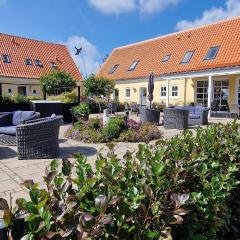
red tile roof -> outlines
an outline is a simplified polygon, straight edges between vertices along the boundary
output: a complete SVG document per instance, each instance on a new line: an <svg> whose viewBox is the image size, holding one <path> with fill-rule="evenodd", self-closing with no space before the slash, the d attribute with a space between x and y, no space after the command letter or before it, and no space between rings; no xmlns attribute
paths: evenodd
<svg viewBox="0 0 240 240"><path fill-rule="evenodd" d="M67 49L65 45L51 43L25 38L4 34L0 34L0 76L16 77L31 78L38 78L44 73L52 71L50 62L55 62L58 68L67 72L71 74L75 80L82 80L82 77L70 54ZM1 54L9 54L12 63L4 63ZM25 65L25 59L31 59L34 65L30 66ZM44 66L42 68L35 65L35 60L40 60Z"/></svg>
<svg viewBox="0 0 240 240"><path fill-rule="evenodd" d="M169 74L202 70L227 67L240 66L240 17L239 17L223 21L213 24L207 25L193 29L175 33L141 42L117 48L114 49L110 56L100 69L98 74L114 80L131 79L143 78L148 77L151 72L158 76ZM208 52L209 48L215 46L221 46L215 59L211 60L204 60ZM187 64L180 64L186 52L193 50L195 51L191 61ZM134 60L138 60L139 62L134 71L127 71ZM161 62L166 54L171 54L170 60L166 63ZM109 70L114 66L119 64L118 68L113 74L109 74Z"/></svg>

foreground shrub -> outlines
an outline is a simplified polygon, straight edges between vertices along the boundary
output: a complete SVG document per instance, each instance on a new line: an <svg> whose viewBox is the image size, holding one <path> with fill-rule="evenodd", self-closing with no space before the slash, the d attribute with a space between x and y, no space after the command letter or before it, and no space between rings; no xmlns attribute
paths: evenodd
<svg viewBox="0 0 240 240"><path fill-rule="evenodd" d="M210 126L205 129L198 128L195 134L188 130L182 134L171 139L158 141L155 146L151 145L139 145L139 149L135 156L132 152L127 152L121 160L115 154L111 144L107 158L99 154L94 167L87 164L85 156L77 156L75 167L66 158L61 162L54 160L46 173L45 181L48 191L40 189L31 181L26 181L25 186L29 189L30 201L19 199L17 212L27 212L27 239L54 239L84 239L83 237L90 239L149 239L156 240L170 238L174 240L236 240L240 238L240 202L239 197L240 171L240 124L233 123L225 126L220 124ZM76 176L72 172L73 166L76 170ZM13 216L9 213L5 218Z"/></svg>
<svg viewBox="0 0 240 240"><path fill-rule="evenodd" d="M111 150L107 158L99 155L94 171L83 156L77 156L76 161L76 177L72 173L73 165L66 159L61 163L55 159L47 170L45 180L48 191L39 188L38 185L29 180L23 183L29 191L30 201L23 199L17 199L18 210L27 213L26 224L27 225L25 239L87 239L85 237L89 237L89 239L157 239L169 236L168 227L182 222L182 216L179 220L180 215L185 215L186 211L182 206L188 201L189 195L184 193L175 192L169 192L167 184L156 185L158 179L159 182L162 166L155 165L154 160L150 165L147 159L142 160L138 164L131 159L130 153L126 154L124 160L120 161ZM142 145L140 151L148 151Z"/></svg>

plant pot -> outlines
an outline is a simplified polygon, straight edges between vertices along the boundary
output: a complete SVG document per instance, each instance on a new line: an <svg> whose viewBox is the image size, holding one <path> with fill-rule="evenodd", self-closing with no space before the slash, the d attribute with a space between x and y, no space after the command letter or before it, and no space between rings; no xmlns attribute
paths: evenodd
<svg viewBox="0 0 240 240"><path fill-rule="evenodd" d="M72 113L70 109L73 107L78 105L78 103L63 103L63 118L64 122L71 122L72 120Z"/></svg>
<svg viewBox="0 0 240 240"><path fill-rule="evenodd" d="M143 123L149 122L159 124L160 118L160 110L150 109L145 108L141 108L140 111L140 121Z"/></svg>

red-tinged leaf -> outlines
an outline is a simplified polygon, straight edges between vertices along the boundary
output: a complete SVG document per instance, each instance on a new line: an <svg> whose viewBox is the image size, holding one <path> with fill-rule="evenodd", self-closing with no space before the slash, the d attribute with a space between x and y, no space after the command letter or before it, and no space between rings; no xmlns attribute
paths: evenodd
<svg viewBox="0 0 240 240"><path fill-rule="evenodd" d="M99 222L104 224L105 225L110 224L112 222L113 218L111 215L107 215L109 216L105 216L100 219Z"/></svg>

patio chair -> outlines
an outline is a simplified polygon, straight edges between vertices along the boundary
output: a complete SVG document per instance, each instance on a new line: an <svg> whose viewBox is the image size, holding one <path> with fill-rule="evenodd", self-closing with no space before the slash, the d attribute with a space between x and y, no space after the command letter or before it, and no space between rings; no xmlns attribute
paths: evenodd
<svg viewBox="0 0 240 240"><path fill-rule="evenodd" d="M29 159L56 158L59 153L59 140L58 142L59 134L59 129L62 121L62 117L58 117L54 116L55 117L50 117L33 120L29 121L25 124L17 126L16 129L16 139L18 154L18 159Z"/></svg>
<svg viewBox="0 0 240 240"><path fill-rule="evenodd" d="M132 102L130 106L131 109L131 113L136 113L138 115L140 112L140 106L141 105L137 104L137 102Z"/></svg>
<svg viewBox="0 0 240 240"><path fill-rule="evenodd" d="M231 104L230 107L229 114L230 112L230 117L233 115L237 116L239 119L239 113L240 115L239 108L239 104Z"/></svg>
<svg viewBox="0 0 240 240"><path fill-rule="evenodd" d="M164 124L164 128L169 129L186 129L188 128L188 124L189 110L181 109L167 108L163 110L164 115L163 120Z"/></svg>
<svg viewBox="0 0 240 240"><path fill-rule="evenodd" d="M211 104L211 110L210 108L211 115L217 114L217 113L219 110L219 102L215 101L214 100Z"/></svg>

